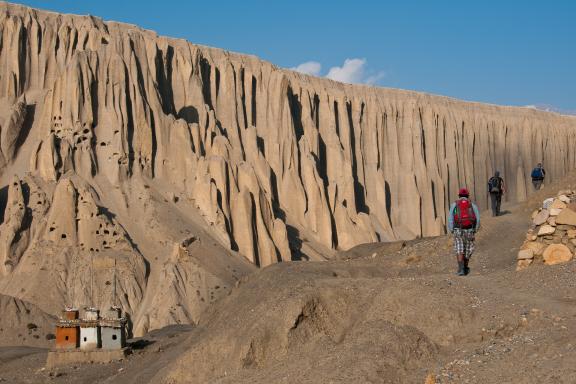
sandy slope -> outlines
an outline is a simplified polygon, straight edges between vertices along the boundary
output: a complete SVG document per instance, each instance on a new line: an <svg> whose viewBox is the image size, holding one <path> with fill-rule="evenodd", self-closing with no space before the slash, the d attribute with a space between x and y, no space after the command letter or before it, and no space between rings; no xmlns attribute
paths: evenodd
<svg viewBox="0 0 576 384"><path fill-rule="evenodd" d="M22 301L10 296L0 295L0 346L24 345L31 346L40 346L47 347L52 343L50 334L54 333L53 324L55 317L47 314L35 305Z"/></svg>
<svg viewBox="0 0 576 384"><path fill-rule="evenodd" d="M63 375L52 382L97 382L105 378L108 383L319 383L423 383L426 376L432 373L440 383L573 383L576 379L576 345L570 341L576 336L576 298L573 293L576 262L555 266L536 265L521 272L515 272L515 255L527 227L530 208L535 202L506 207L510 212L498 218L485 218L478 239L478 251L471 262L472 274L464 279L454 275L455 265L447 237L440 237L413 242L397 251L385 244L367 244L343 254L340 261L276 264L245 277L232 293L212 306L194 329L173 330L147 337L152 343L124 362L105 367L96 377L92 366L76 370L69 367L60 371ZM33 355L9 364L3 375L13 381L22 368L34 364ZM23 383L48 377L46 371L19 378Z"/></svg>

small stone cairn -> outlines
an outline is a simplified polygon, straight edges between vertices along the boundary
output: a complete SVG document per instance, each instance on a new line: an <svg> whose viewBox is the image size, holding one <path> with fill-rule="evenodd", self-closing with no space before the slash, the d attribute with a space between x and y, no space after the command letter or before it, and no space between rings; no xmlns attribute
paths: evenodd
<svg viewBox="0 0 576 384"><path fill-rule="evenodd" d="M525 241L518 252L517 261L517 270L525 269L536 260L541 260L547 265L552 265L567 262L573 259L576 248L576 191L559 191L556 197L545 199L541 208L532 213L532 225L527 233Z"/></svg>

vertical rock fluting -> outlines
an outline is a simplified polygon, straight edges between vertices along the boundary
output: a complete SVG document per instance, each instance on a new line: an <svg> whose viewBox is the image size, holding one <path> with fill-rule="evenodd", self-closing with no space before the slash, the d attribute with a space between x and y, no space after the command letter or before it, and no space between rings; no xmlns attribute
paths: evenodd
<svg viewBox="0 0 576 384"><path fill-rule="evenodd" d="M446 210L459 186L467 186L483 207L487 207L486 180L495 169L500 169L507 183L509 201L523 200L530 191L528 171L538 161L544 162L550 179L556 179L575 166L576 118L524 109L471 103L413 92L346 85L286 71L258 59L170 39L131 26L88 17L56 15L7 4L1 4L0 97L15 103L18 98L35 96L38 109L33 126L40 132L30 163L30 168L49 183L71 171L94 184L101 175L114 184L127 183L134 177L155 178L166 182L193 201L217 239L261 267L296 256L302 245L325 253L332 249L346 249L360 243L438 235L444 232ZM14 153L13 144L1 142L4 155Z"/></svg>
<svg viewBox="0 0 576 384"><path fill-rule="evenodd" d="M8 194L7 205L4 214L4 222L0 227L2 230L0 233L0 276L12 272L15 265L17 265L22 255L28 246L29 238L30 213L25 203L21 182L16 178L14 178L8 189Z"/></svg>

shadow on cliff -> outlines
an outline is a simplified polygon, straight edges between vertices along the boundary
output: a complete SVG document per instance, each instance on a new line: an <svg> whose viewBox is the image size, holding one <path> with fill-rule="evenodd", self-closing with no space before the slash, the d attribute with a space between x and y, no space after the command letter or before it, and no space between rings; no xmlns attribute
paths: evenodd
<svg viewBox="0 0 576 384"><path fill-rule="evenodd" d="M0 223L1 225L4 221L5 210L7 205L8 193L8 186L5 186L0 189Z"/></svg>
<svg viewBox="0 0 576 384"><path fill-rule="evenodd" d="M195 123L199 123L199 117L198 110L193 106L185 106L180 109L177 114L177 117L184 120L189 124Z"/></svg>
<svg viewBox="0 0 576 384"><path fill-rule="evenodd" d="M16 142L14 153L14 157L15 157L22 145L25 143L34 122L36 107L35 103L30 105L26 105L26 112L24 120Z"/></svg>
<svg viewBox="0 0 576 384"><path fill-rule="evenodd" d="M286 228L288 237L289 245L291 252L291 261L307 261L311 258L302 251L302 246L303 242L300 237L300 233L298 229L290 225L286 225Z"/></svg>

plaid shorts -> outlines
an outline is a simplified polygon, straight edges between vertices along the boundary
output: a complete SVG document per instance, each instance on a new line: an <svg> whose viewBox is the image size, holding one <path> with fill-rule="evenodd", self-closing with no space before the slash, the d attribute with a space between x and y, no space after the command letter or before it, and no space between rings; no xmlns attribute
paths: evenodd
<svg viewBox="0 0 576 384"><path fill-rule="evenodd" d="M454 251L458 254L464 254L465 259L469 259L474 251L475 229L463 229L455 228L453 232L454 238Z"/></svg>

